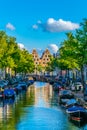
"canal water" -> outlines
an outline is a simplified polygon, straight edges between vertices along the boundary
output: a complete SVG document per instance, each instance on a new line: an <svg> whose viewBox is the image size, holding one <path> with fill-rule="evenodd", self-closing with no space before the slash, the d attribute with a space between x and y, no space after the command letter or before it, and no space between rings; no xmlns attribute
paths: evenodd
<svg viewBox="0 0 87 130"><path fill-rule="evenodd" d="M14 102L11 98L10 100L5 100L4 102L0 102L0 130L87 130L87 125L80 127L76 126L68 120L68 118L66 112L59 106L58 101L58 93L53 92L52 87L52 86L46 83L40 82L35 82L34 85L30 86L27 91L28 92L24 92L17 96L17 97Z"/></svg>

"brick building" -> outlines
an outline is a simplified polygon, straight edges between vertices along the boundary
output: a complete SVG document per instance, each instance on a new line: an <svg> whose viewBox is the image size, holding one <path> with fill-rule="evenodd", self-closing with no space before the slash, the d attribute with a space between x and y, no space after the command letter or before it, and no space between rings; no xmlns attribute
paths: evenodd
<svg viewBox="0 0 87 130"><path fill-rule="evenodd" d="M51 57L50 51L47 49L43 52L41 57L40 58L35 48L32 52L32 53L34 60L35 66L40 65L44 67L48 65L47 64L50 60L50 55Z"/></svg>

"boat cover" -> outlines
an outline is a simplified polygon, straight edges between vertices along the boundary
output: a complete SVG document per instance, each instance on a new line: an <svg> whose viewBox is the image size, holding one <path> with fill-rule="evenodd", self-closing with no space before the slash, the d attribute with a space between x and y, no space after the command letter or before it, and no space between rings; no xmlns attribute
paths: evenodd
<svg viewBox="0 0 87 130"><path fill-rule="evenodd" d="M68 113L72 113L79 112L86 112L86 111L83 107L77 106L73 106L69 108L65 111Z"/></svg>
<svg viewBox="0 0 87 130"><path fill-rule="evenodd" d="M77 103L78 102L74 99L69 99L71 100L68 100L66 104L69 105Z"/></svg>
<svg viewBox="0 0 87 130"><path fill-rule="evenodd" d="M9 94L13 95L14 94L14 90L12 89L6 89L5 91L4 89L4 93L5 95Z"/></svg>

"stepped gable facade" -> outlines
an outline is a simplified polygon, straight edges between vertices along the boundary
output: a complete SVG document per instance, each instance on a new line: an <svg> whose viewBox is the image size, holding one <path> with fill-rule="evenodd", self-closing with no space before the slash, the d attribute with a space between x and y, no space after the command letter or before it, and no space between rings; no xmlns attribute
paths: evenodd
<svg viewBox="0 0 87 130"><path fill-rule="evenodd" d="M44 67L45 67L50 60L50 58L51 54L49 50L47 48L43 53L41 57L40 58L36 50L35 48L32 52L33 58L34 58L34 62L35 66L40 65Z"/></svg>

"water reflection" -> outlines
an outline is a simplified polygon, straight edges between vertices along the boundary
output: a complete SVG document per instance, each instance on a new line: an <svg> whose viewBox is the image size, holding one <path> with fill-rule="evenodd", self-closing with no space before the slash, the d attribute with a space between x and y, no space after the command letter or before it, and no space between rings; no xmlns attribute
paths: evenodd
<svg viewBox="0 0 87 130"><path fill-rule="evenodd" d="M52 86L50 89L49 84L37 82L36 84L35 82L35 106L38 107L49 107L49 96L51 99L52 95ZM41 87L40 88L40 86L41 86Z"/></svg>
<svg viewBox="0 0 87 130"><path fill-rule="evenodd" d="M54 93L52 90L52 86L49 85L49 84L41 82L36 82L36 83L28 88L27 92L24 92L17 96L18 97L14 100L16 101L9 99L11 100L6 100L2 102L0 102L0 130L87 130L87 126L86 126L79 128L74 125L70 122L68 120L65 111L61 110L60 106L58 104L58 93Z"/></svg>

